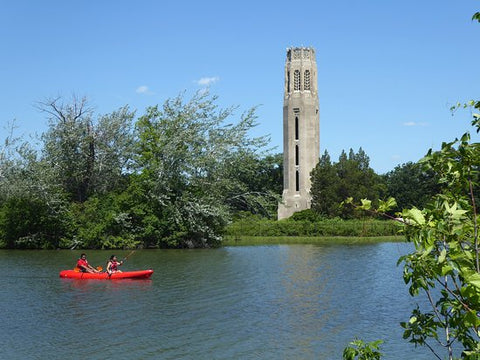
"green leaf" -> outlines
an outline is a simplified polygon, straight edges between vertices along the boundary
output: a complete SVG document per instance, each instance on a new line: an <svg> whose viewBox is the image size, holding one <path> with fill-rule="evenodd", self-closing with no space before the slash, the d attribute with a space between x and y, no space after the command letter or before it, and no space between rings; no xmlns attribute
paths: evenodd
<svg viewBox="0 0 480 360"><path fill-rule="evenodd" d="M478 316L476 311L475 310L471 310L466 313L465 318L466 325L469 326L478 327L480 324L480 319Z"/></svg>
<svg viewBox="0 0 480 360"><path fill-rule="evenodd" d="M438 261L436 261L440 264L444 262L446 258L447 253L446 249L442 249L442 250L438 258ZM443 268L442 269L443 271Z"/></svg>
<svg viewBox="0 0 480 360"><path fill-rule="evenodd" d="M362 199L361 202L362 203L361 208L365 210L367 210L371 209L371 200L366 199Z"/></svg>
<svg viewBox="0 0 480 360"><path fill-rule="evenodd" d="M445 207L448 214L450 214L451 218L454 219L458 219L462 218L464 214L468 212L467 210L459 209L458 210L458 205L456 202L450 206L449 207L448 203L445 203Z"/></svg>
<svg viewBox="0 0 480 360"><path fill-rule="evenodd" d="M447 265L446 266L442 266L441 272L442 276L444 276L450 273L453 269L451 266Z"/></svg>
<svg viewBox="0 0 480 360"><path fill-rule="evenodd" d="M480 289L480 274L476 272L473 272L473 273L466 275L464 275L465 279L466 282L471 285L479 289Z"/></svg>
<svg viewBox="0 0 480 360"><path fill-rule="evenodd" d="M413 221L414 222L419 225L424 225L425 223L425 218L421 210L417 209L418 208L414 208L413 209L405 210L404 210L403 214L405 219L406 218Z"/></svg>
<svg viewBox="0 0 480 360"><path fill-rule="evenodd" d="M382 213L385 213L396 206L397 204L396 200L392 197L391 197L385 201L380 200L379 202L378 211Z"/></svg>

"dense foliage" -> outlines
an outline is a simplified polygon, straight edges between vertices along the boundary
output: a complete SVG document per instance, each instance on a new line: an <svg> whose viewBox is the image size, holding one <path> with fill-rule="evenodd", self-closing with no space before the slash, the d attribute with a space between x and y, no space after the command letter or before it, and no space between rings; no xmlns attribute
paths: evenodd
<svg viewBox="0 0 480 360"><path fill-rule="evenodd" d="M380 200L392 197L396 198L396 206L390 210L391 215L407 207L423 207L432 196L437 193L439 189L438 180L433 171L426 169L420 164L411 162L396 166L392 171L382 175L377 175L369 165L369 158L361 147L356 154L351 148L347 157L345 150L341 154L337 162L332 162L328 150L321 156L317 165L313 170L311 176L312 185L311 189L312 201L312 210L322 217L334 218L339 217L343 219L360 218L366 215L364 211L355 211L354 207L344 206L344 200L351 197L355 203L366 197L376 205Z"/></svg>
<svg viewBox="0 0 480 360"><path fill-rule="evenodd" d="M251 138L248 133L255 125L255 108L250 109L238 119L233 119L236 108L218 109L215 96L200 92L187 101L182 94L159 105L147 108L144 114L135 119L135 113L126 106L105 115L96 115L86 99L73 98L69 103L60 98L49 99L38 104L38 109L48 116L49 126L36 146L13 137L13 131L0 150L0 246L12 248L69 248L194 247L217 246L231 219L235 222L226 230L230 233L246 226L241 214L254 214L260 225L247 227L259 229L257 235L287 235L298 234L314 236L356 235L390 235L395 231L390 223L369 221L364 213L340 206L345 197L379 199L392 194L410 205L421 206L424 198L417 191L427 194L433 191L432 182L425 182L426 176L415 164L405 164L382 176L376 174L369 166L369 158L361 148L356 152L342 152L337 163L332 163L326 150L312 174L313 210L293 215L293 226L275 221L278 202L283 188L283 154L272 155L266 148L268 141L267 137ZM356 226L340 225L340 219L360 219Z"/></svg>
<svg viewBox="0 0 480 360"><path fill-rule="evenodd" d="M404 337L417 345L427 345L439 358L437 347L444 348L449 359L453 359L457 354L466 359L478 359L480 355L480 254L478 234L478 214L476 196L478 189L478 174L480 163L480 143L471 143L468 132L459 140L444 144L439 152L429 152L422 162L437 174L442 185L442 191L422 210L415 208L403 211L402 215L406 224L406 234L408 239L414 243L416 252L400 258L404 265L404 278L413 297L424 292L432 305L430 310L415 309L409 321L402 324L405 329ZM473 125L480 131L480 115L474 114ZM480 110L480 103L476 102L475 107Z"/></svg>
<svg viewBox="0 0 480 360"><path fill-rule="evenodd" d="M422 164L409 162L398 166L393 170L384 175L385 183L387 187L387 195L396 199L396 206L390 211L397 212L405 208L416 207L423 208L433 196L439 192L440 188L438 181L438 176L431 170L425 169Z"/></svg>
<svg viewBox="0 0 480 360"><path fill-rule="evenodd" d="M407 240L414 244L415 251L400 258L398 262L404 265L403 277L409 288L410 295L414 297L424 294L428 300L429 308L416 307L412 312L410 319L401 324L404 329L404 337L417 346L427 346L437 359L480 359L480 254L478 212L478 203L480 159L480 142L472 142L470 134L466 133L461 138L449 143L443 143L440 151L434 152L430 150L420 162L427 170L433 172L438 180L439 190L422 209L415 207L404 209L398 216L397 221L402 223ZM391 198L388 202L380 202L378 211L388 215L387 211L396 205ZM480 113L474 113L472 124L480 133ZM363 200L360 209L371 211L371 201ZM478 111L480 107L480 102L472 102L468 104Z"/></svg>
<svg viewBox="0 0 480 360"><path fill-rule="evenodd" d="M293 215L293 225L275 221L278 203L283 186L283 155L267 152L268 138L251 138L248 133L255 125L255 108L250 109L238 119L233 119L236 108L218 109L215 96L200 92L187 101L182 94L159 105L147 108L144 114L138 117L126 106L105 115L96 115L86 99L73 98L69 103L60 98L50 99L38 104L38 109L48 116L49 126L36 146L13 137L13 131L0 150L0 246L11 248L68 248L195 247L218 246L225 231L245 229L241 214L254 214L260 225L247 227L259 230L256 236L297 234L313 236L351 235L355 236L390 235L394 232L392 224L370 221L366 214L341 205L347 196L357 200L369 198L376 202L389 196L396 196L399 206L423 206L427 197L438 189L432 173L421 169L418 164L405 164L384 175L378 175L369 167L369 158L363 150L342 152L337 163L332 163L326 150L312 174L312 210ZM341 223L339 219L359 219L357 225L327 225ZM234 223L226 229L233 218Z"/></svg>
<svg viewBox="0 0 480 360"><path fill-rule="evenodd" d="M70 103L64 103L61 98L46 100L37 106L49 117L49 128L41 137L41 151L37 151L27 143L9 136L0 150L0 244L6 247L53 248L61 247L114 248L143 246L180 247L205 247L218 245L225 227L233 212L243 210L270 216L276 210L278 185L282 170L278 155L274 156L264 152L269 139L263 137L251 138L248 133L255 125L256 116L254 107L234 120L235 108L219 109L216 104L217 98L206 93L198 93L186 102L183 95L166 101L163 106L151 106L134 122L135 113L124 107L109 114L96 117L86 99L73 98Z"/></svg>
<svg viewBox="0 0 480 360"><path fill-rule="evenodd" d="M359 339L355 339L354 341L350 342L349 346L344 349L343 356L343 360L380 360L382 355L380 351L380 346L383 341L379 340L367 343Z"/></svg>
<svg viewBox="0 0 480 360"><path fill-rule="evenodd" d="M342 152L337 163L332 163L329 155L327 151L322 155L317 165L312 172L311 179L312 185L311 189L312 201L312 209L322 215L329 217L340 217L346 219L354 217L353 208L341 206L341 204L346 198L351 197L358 201L363 198L368 198L376 201L384 196L386 191L382 178L373 171L369 165L369 159L365 152L360 148L356 154L351 148L348 157L345 151Z"/></svg>

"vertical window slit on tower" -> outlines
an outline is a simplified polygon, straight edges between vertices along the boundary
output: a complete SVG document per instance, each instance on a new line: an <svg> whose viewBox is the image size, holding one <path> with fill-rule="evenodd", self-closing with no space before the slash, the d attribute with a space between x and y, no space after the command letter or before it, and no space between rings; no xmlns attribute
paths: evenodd
<svg viewBox="0 0 480 360"><path fill-rule="evenodd" d="M297 165L298 167L299 163L299 148L297 144L295 147L295 165Z"/></svg>
<svg viewBox="0 0 480 360"><path fill-rule="evenodd" d="M299 172L300 171L296 170L296 191L299 192Z"/></svg>
<svg viewBox="0 0 480 360"><path fill-rule="evenodd" d="M299 138L299 128L298 117L295 117L295 140L298 140Z"/></svg>
<svg viewBox="0 0 480 360"><path fill-rule="evenodd" d="M290 93L290 71L288 71L287 74L287 93Z"/></svg>

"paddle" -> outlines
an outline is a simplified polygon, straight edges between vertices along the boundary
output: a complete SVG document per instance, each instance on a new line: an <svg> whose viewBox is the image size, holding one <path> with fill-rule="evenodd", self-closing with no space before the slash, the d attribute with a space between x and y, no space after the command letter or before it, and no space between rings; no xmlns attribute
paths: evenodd
<svg viewBox="0 0 480 360"><path fill-rule="evenodd" d="M135 253L136 250L132 250L128 255L121 260L123 262L127 260L129 256L130 257L133 253Z"/></svg>

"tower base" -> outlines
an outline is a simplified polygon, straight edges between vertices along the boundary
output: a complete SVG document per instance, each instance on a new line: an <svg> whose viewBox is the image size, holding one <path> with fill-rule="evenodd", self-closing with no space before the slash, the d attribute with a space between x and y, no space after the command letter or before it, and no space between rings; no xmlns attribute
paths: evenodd
<svg viewBox="0 0 480 360"><path fill-rule="evenodd" d="M310 209L310 199L306 199L298 195L297 196L286 198L284 197L282 203L279 203L277 212L278 220L285 219L291 217L295 213L303 210Z"/></svg>

